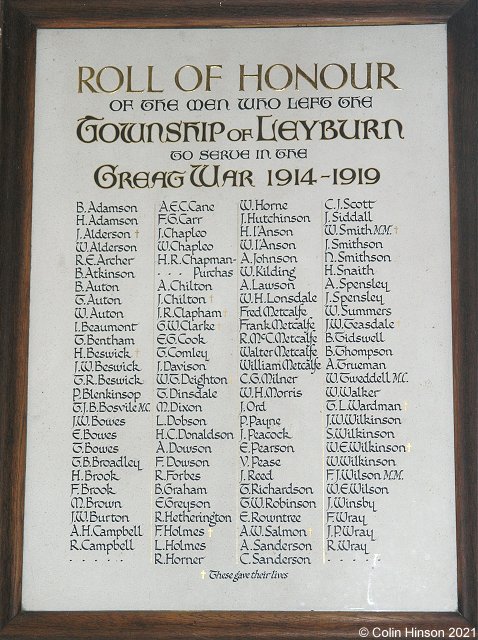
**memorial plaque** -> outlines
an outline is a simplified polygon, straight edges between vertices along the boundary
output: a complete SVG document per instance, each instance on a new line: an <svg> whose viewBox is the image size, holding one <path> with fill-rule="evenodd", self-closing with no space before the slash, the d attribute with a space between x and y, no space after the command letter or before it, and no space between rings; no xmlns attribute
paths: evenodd
<svg viewBox="0 0 478 640"><path fill-rule="evenodd" d="M443 25L214 31L43 31L38 37L33 206L32 276L24 597L28 609L339 609L452 610L456 608L455 559L447 122L446 31Z"/></svg>
<svg viewBox="0 0 478 640"><path fill-rule="evenodd" d="M463 613L464 582L473 580L462 555L471 525L464 497L476 481L467 456L477 444L470 430L477 401L468 390L477 372L465 379L476 354L472 306L476 283L473 222L461 223L456 215L467 210L457 168L471 166L458 149L456 95L450 88L451 24L357 24L308 20L276 24L195 23L149 22L144 16L135 23L76 23L70 18L39 29L36 36L32 145L31 228L26 234L29 301L28 368L24 361L26 441L24 507L21 579L22 609L18 637L51 637L69 624L60 612L77 612L73 638L89 637L80 620L96 611L98 629L113 610L121 633L186 637L199 615L214 638L230 623L230 638L279 637L285 627L307 638L318 631L330 637L425 637L418 633L448 633L437 637L475 637L473 605ZM8 464L3 474L4 487L12 481Z"/></svg>

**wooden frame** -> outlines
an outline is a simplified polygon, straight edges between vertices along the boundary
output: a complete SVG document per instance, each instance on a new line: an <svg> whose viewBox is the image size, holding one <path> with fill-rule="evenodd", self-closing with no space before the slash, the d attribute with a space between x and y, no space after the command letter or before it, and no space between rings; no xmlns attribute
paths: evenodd
<svg viewBox="0 0 478 640"><path fill-rule="evenodd" d="M1 241L0 465L0 638L32 639L49 638L124 638L133 639L174 638L321 638L338 639L359 637L359 628L365 627L372 637L372 628L393 629L445 630L456 627L471 628L478 622L477 472L478 382L478 237L477 188L478 113L477 72L478 25L476 0L404 0L400 4L389 0L307 0L295 3L289 0L135 0L3 0L3 58L0 179L2 186ZM35 41L37 28L169 27L320 26L438 23L448 23L449 71L449 115L452 235L451 240L452 274L458 576L459 611L422 613L342 612L333 613L177 612L27 612L21 610L21 590L25 459L30 245L34 106Z"/></svg>

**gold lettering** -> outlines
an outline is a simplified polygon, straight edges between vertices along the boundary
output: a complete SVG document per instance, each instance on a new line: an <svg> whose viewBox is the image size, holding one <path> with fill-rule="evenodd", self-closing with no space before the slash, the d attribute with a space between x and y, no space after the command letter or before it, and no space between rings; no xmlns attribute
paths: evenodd
<svg viewBox="0 0 478 640"><path fill-rule="evenodd" d="M267 87L277 91L281 91L289 87L293 80L293 75L291 70L288 66L281 64L275 64L268 68L265 74L265 80ZM281 86L273 86L271 80L271 73L274 68L280 68L286 70L286 76L285 83Z"/></svg>
<svg viewBox="0 0 478 640"><path fill-rule="evenodd" d="M140 93L144 92L144 89L133 89L132 86L132 66L128 64L127 69L127 86L126 91L130 93Z"/></svg>
<svg viewBox="0 0 478 640"><path fill-rule="evenodd" d="M121 88L124 83L124 75L122 71L118 68L113 66L106 66L99 70L96 76L96 83L99 89L104 93L115 93ZM108 70L112 70L117 76L117 85L113 88L107 89L102 85L102 81L103 73Z"/></svg>
<svg viewBox="0 0 478 640"><path fill-rule="evenodd" d="M193 65L184 65L177 70L175 76L175 83L177 87L183 91L187 92L191 92L196 90L201 85L202 81L202 74L201 70L197 67ZM196 75L196 83L191 88L187 88L182 85L180 79L181 72L185 69L190 69L194 70L194 74Z"/></svg>
<svg viewBox="0 0 478 640"><path fill-rule="evenodd" d="M214 79L221 79L222 77L221 75L217 76L213 75L212 76L211 69L222 69L222 65L206 65L206 91L210 91L211 89L211 80Z"/></svg>
<svg viewBox="0 0 478 640"><path fill-rule="evenodd" d="M347 83L348 75L346 70L343 66L339 64L331 63L322 68L320 75L321 84L325 87L329 89L340 89ZM332 68L330 67L335 67L341 71L342 75L342 80L337 86L333 86L327 82L325 77L327 69Z"/></svg>
<svg viewBox="0 0 478 640"><path fill-rule="evenodd" d="M302 68L296 65L296 74L295 89L299 91L299 86L298 82L300 77L304 78L308 82L311 84L314 89L318 89L318 66L316 62L314 65L314 78L310 77Z"/></svg>
<svg viewBox="0 0 478 640"><path fill-rule="evenodd" d="M257 74L245 74L245 65L241 64L240 67L240 86L239 91L245 91L244 84L244 79L249 77L253 78L253 77L257 78L257 86L256 91L262 91L262 69L263 65L258 63L257 68Z"/></svg>
<svg viewBox="0 0 478 640"><path fill-rule="evenodd" d="M154 66L150 65L146 68L148 69L148 74L147 76L148 80L147 87L147 91L150 93L162 92L165 90L161 89L154 89L153 86L153 74Z"/></svg>
<svg viewBox="0 0 478 640"><path fill-rule="evenodd" d="M356 67L357 63L351 63L351 75L350 79L352 87L356 89L372 89L371 72L372 63L366 63L366 82L364 86L358 86L356 78Z"/></svg>
<svg viewBox="0 0 478 640"><path fill-rule="evenodd" d="M385 81L391 85L395 89L399 89L401 88L388 78L395 73L395 66L389 63L385 63L377 62L378 70L377 88L382 90L382 81ZM383 73L383 69L387 65L389 72L386 74Z"/></svg>
<svg viewBox="0 0 478 640"><path fill-rule="evenodd" d="M83 92L83 84L92 92L97 93L96 89L91 85L89 81L94 77L95 71L92 67L81 66L78 68L79 74L78 94ZM87 78L83 78L83 71L86 70L89 72L89 76Z"/></svg>

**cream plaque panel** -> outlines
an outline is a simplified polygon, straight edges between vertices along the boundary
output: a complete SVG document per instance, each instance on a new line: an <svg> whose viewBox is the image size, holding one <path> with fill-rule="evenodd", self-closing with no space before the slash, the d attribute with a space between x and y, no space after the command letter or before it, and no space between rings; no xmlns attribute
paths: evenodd
<svg viewBox="0 0 478 640"><path fill-rule="evenodd" d="M444 25L423 26L210 30L40 30L38 41L35 138L24 589L24 607L31 610L143 609L242 610L456 610L454 476L451 353L446 37Z"/></svg>

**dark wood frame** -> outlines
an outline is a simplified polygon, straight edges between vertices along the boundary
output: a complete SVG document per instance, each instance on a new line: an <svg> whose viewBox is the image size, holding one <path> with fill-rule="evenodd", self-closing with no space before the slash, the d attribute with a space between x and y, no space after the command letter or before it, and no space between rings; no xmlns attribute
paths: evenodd
<svg viewBox="0 0 478 640"><path fill-rule="evenodd" d="M478 128L477 57L478 35L477 0L303 0L177 0L3 0L3 62L0 161L1 200L0 233L1 264L0 277L0 418L0 638L31 639L132 639L204 638L255 639L356 638L360 627L435 629L447 631L449 627L474 627L478 618L477 575L478 562L477 531L478 321L478 253L477 176ZM36 28L172 27L321 26L439 23L448 24L450 165L452 230L451 239L453 319L457 526L459 608L457 613L257 612L29 612L21 610L21 591L26 423L27 364L33 133L35 88L34 83Z"/></svg>

